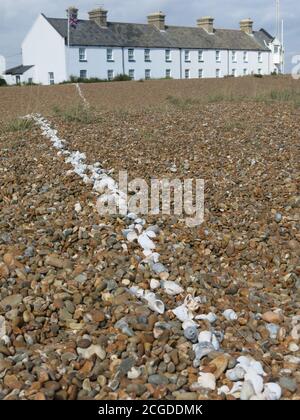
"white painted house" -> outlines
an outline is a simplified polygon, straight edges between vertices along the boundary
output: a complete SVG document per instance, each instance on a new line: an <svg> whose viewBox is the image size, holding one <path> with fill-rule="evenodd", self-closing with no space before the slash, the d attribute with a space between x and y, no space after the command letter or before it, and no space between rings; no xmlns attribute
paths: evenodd
<svg viewBox="0 0 300 420"><path fill-rule="evenodd" d="M89 20L78 20L76 28L71 28L68 35L68 19L49 18L42 14L37 19L22 43L23 65L5 72L14 77L16 82L30 81L43 84L53 84L65 81L71 77L111 79L120 74L127 74L134 80L169 77L176 79L225 77L229 75L238 77L253 74L269 75L273 72L281 73L283 66L283 50L279 41L263 29L254 32L252 19L241 20L239 29L234 30L214 28L214 18L207 17L199 19L194 27L168 26L165 22L165 15L161 12L149 15L147 24L107 22L107 11L99 8L89 12ZM78 8L69 8L68 12L78 17Z"/></svg>

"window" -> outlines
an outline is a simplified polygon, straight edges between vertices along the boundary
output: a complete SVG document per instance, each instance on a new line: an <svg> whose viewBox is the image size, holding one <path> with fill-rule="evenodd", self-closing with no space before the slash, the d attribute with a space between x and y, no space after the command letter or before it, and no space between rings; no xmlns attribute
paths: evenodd
<svg viewBox="0 0 300 420"><path fill-rule="evenodd" d="M232 76L235 77L236 77L237 71L236 73L236 69L232 69Z"/></svg>
<svg viewBox="0 0 300 420"><path fill-rule="evenodd" d="M129 76L131 80L134 80L135 78L135 70L134 69L130 69L129 72Z"/></svg>
<svg viewBox="0 0 300 420"><path fill-rule="evenodd" d="M244 63L247 63L248 61L248 53L249 52L245 51L243 53L243 59Z"/></svg>
<svg viewBox="0 0 300 420"><path fill-rule="evenodd" d="M32 84L33 82L33 78L28 78L28 84Z"/></svg>
<svg viewBox="0 0 300 420"><path fill-rule="evenodd" d="M112 48L108 48L107 51L107 61L114 61L113 58L113 50Z"/></svg>
<svg viewBox="0 0 300 420"><path fill-rule="evenodd" d="M198 53L198 62L203 62L204 61L203 56L203 50L199 50Z"/></svg>
<svg viewBox="0 0 300 420"><path fill-rule="evenodd" d="M243 69L243 75L246 76L248 75L248 70L247 69Z"/></svg>
<svg viewBox="0 0 300 420"><path fill-rule="evenodd" d="M54 85L55 81L54 78L54 74L53 72L49 72L48 74L49 82L50 85Z"/></svg>
<svg viewBox="0 0 300 420"><path fill-rule="evenodd" d="M237 52L236 51L232 51L232 62L235 63L237 62Z"/></svg>
<svg viewBox="0 0 300 420"><path fill-rule="evenodd" d="M279 46L274 46L274 52L276 55L279 51Z"/></svg>
<svg viewBox="0 0 300 420"><path fill-rule="evenodd" d="M146 69L145 72L145 78L146 80L150 80L151 78L151 70L150 69Z"/></svg>
<svg viewBox="0 0 300 420"><path fill-rule="evenodd" d="M150 62L151 60L150 53L150 49L145 49L144 53L145 61L146 62Z"/></svg>
<svg viewBox="0 0 300 420"><path fill-rule="evenodd" d="M220 69L216 69L216 78L220 78L221 77L221 73Z"/></svg>
<svg viewBox="0 0 300 420"><path fill-rule="evenodd" d="M79 60L80 62L84 62L87 61L86 52L86 48L79 48Z"/></svg>
<svg viewBox="0 0 300 420"><path fill-rule="evenodd" d="M107 78L109 81L113 80L114 76L114 71L112 70L108 70L107 73Z"/></svg>
<svg viewBox="0 0 300 420"><path fill-rule="evenodd" d="M134 54L134 49L128 49L128 60L131 62L135 61Z"/></svg>
<svg viewBox="0 0 300 420"><path fill-rule="evenodd" d="M22 76L18 75L16 77L16 83L17 85L21 84L21 77Z"/></svg>
<svg viewBox="0 0 300 420"><path fill-rule="evenodd" d="M189 62L190 60L190 51L189 50L185 50L185 62Z"/></svg>
<svg viewBox="0 0 300 420"><path fill-rule="evenodd" d="M166 69L166 78L171 78L171 70L170 69Z"/></svg>
<svg viewBox="0 0 300 420"><path fill-rule="evenodd" d="M262 53L260 52L258 52L258 62L261 63L262 63Z"/></svg>
<svg viewBox="0 0 300 420"><path fill-rule="evenodd" d="M262 69L260 67L258 70L258 74L261 75L262 73Z"/></svg>
<svg viewBox="0 0 300 420"><path fill-rule="evenodd" d="M198 76L199 78L203 78L203 69L199 69L198 72Z"/></svg>
<svg viewBox="0 0 300 420"><path fill-rule="evenodd" d="M221 62L220 51L216 51L216 62Z"/></svg>
<svg viewBox="0 0 300 420"><path fill-rule="evenodd" d="M87 70L80 70L80 78L82 79L86 79L87 77Z"/></svg>
<svg viewBox="0 0 300 420"><path fill-rule="evenodd" d="M185 71L185 79L189 79L190 77L190 71L191 70L187 69Z"/></svg>
<svg viewBox="0 0 300 420"><path fill-rule="evenodd" d="M169 49L165 51L165 56L166 62L170 62L172 61L171 56L171 49L170 51Z"/></svg>

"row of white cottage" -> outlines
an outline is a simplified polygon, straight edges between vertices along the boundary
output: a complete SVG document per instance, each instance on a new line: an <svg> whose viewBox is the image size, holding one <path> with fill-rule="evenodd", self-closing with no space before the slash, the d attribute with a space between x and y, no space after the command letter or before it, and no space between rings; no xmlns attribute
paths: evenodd
<svg viewBox="0 0 300 420"><path fill-rule="evenodd" d="M168 26L165 22L165 15L161 12L149 15L147 24L117 23L107 21L107 11L99 8L89 12L89 20L79 20L75 28L68 29L68 19L49 18L41 13L22 43L22 65L6 70L5 77L9 84L15 83L30 82L45 84L53 84L65 81L71 77L111 79L120 74L128 74L132 79L171 78L178 79L223 77L228 75L241 76L256 74L268 75L273 72L282 73L284 53L279 40L273 37L265 30L254 31L251 19L241 20L239 30L214 29L214 18L206 17L198 20L195 27ZM78 9L68 8L68 13L78 18Z"/></svg>

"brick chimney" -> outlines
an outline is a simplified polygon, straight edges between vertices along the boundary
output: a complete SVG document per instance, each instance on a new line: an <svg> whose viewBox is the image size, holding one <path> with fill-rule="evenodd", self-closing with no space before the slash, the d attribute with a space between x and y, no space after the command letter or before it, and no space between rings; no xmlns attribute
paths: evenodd
<svg viewBox="0 0 300 420"><path fill-rule="evenodd" d="M89 12L89 20L96 22L100 27L107 27L107 11L100 7Z"/></svg>
<svg viewBox="0 0 300 420"><path fill-rule="evenodd" d="M148 16L148 23L149 25L153 25L158 29L161 31L165 30L165 17L166 17L164 13L160 11L161 12L154 13Z"/></svg>
<svg viewBox="0 0 300 420"><path fill-rule="evenodd" d="M253 33L253 21L249 18L240 21L240 27L241 31L245 32L247 34L252 35Z"/></svg>
<svg viewBox="0 0 300 420"><path fill-rule="evenodd" d="M210 17L203 17L197 20L197 26L204 29L205 30L210 34L213 34L214 32L214 25L213 27L214 22L214 18Z"/></svg>
<svg viewBox="0 0 300 420"><path fill-rule="evenodd" d="M78 9L76 7L72 6L71 6L65 11L67 12L67 16L71 16L77 19L78 17Z"/></svg>

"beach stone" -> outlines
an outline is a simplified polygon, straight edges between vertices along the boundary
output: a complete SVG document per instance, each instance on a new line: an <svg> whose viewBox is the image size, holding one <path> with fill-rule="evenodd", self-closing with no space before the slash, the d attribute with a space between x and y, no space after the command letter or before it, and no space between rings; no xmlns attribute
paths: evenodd
<svg viewBox="0 0 300 420"><path fill-rule="evenodd" d="M297 383L295 379L287 376L286 376L279 378L279 384L282 388L287 390L291 392L295 392L297 389Z"/></svg>
<svg viewBox="0 0 300 420"><path fill-rule="evenodd" d="M151 375L148 377L148 381L150 384L157 385L165 385L169 383L169 379L165 376L158 374L153 374L155 375Z"/></svg>
<svg viewBox="0 0 300 420"><path fill-rule="evenodd" d="M224 373L227 368L229 359L229 357L225 355L219 355L209 363L209 367L210 366L215 368L215 371L213 373L216 379L217 381L223 373Z"/></svg>
<svg viewBox="0 0 300 420"><path fill-rule="evenodd" d="M0 301L0 307L4 310L8 307L14 308L21 304L23 297L21 294L13 294L15 295L10 295Z"/></svg>
<svg viewBox="0 0 300 420"><path fill-rule="evenodd" d="M281 314L280 313L276 313L271 311L267 311L269 312L265 312L262 316L262 319L267 322L270 323L277 324L282 322L283 318Z"/></svg>

